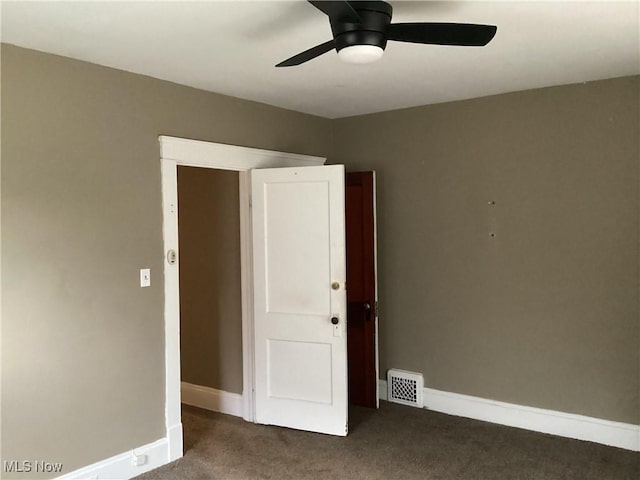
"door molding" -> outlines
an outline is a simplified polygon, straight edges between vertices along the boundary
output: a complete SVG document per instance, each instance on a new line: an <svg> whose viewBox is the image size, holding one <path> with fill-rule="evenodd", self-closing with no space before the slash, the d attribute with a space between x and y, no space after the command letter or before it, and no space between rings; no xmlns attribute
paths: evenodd
<svg viewBox="0 0 640 480"><path fill-rule="evenodd" d="M179 260L177 179L177 165L239 171L240 232L242 321L243 392L242 397L242 415L245 420L253 422L255 418L253 320L252 279L253 275L249 169L268 168L318 166L326 163L326 158L201 141L159 135L162 184L164 295L165 354L165 415L170 462L183 455L183 444L180 403L180 312L178 266ZM178 253L177 260L172 266L167 259L167 254L171 249Z"/></svg>

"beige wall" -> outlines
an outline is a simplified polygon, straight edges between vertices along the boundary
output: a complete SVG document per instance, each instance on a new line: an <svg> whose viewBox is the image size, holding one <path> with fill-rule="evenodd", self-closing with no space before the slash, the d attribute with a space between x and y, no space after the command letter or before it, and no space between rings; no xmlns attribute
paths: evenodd
<svg viewBox="0 0 640 480"><path fill-rule="evenodd" d="M243 389L240 257L239 172L189 167L178 167L178 207L180 258L180 326L181 348L181 380L185 382L241 394Z"/></svg>
<svg viewBox="0 0 640 480"><path fill-rule="evenodd" d="M243 100L207 93L167 82L16 47L2 45L2 346L2 459L62 461L66 472L164 437L164 362L162 214L158 134L322 156L328 153L331 140L330 121ZM139 268L151 267L151 288L139 288Z"/></svg>
<svg viewBox="0 0 640 480"><path fill-rule="evenodd" d="M427 387L544 408L637 424L640 420L640 350L638 198L640 76L552 88L343 119L334 121L335 163L346 163L348 170L376 170L378 175L379 265L381 328L381 369L396 368L424 372Z"/></svg>
<svg viewBox="0 0 640 480"><path fill-rule="evenodd" d="M315 155L327 155L334 143L332 162L378 172L379 258L382 367L422 371L430 387L523 404L639 424L638 197L639 77L539 90L332 121L202 91L73 60L2 45L2 458L63 461L66 472L164 437L164 389L161 201L158 134ZM138 268L151 267L152 287L138 287Z"/></svg>

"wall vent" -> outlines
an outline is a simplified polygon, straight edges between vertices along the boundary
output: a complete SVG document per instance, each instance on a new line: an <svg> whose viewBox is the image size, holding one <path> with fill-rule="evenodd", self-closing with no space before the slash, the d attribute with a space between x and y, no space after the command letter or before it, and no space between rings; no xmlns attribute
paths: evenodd
<svg viewBox="0 0 640 480"><path fill-rule="evenodd" d="M388 401L421 408L423 407L423 374L395 369L390 369L387 375L387 399Z"/></svg>

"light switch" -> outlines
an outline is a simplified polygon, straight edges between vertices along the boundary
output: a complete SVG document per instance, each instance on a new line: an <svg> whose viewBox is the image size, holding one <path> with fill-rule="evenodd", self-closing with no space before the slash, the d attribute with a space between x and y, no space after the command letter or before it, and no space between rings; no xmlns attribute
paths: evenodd
<svg viewBox="0 0 640 480"><path fill-rule="evenodd" d="M150 286L151 283L150 278L150 271L149 267L144 269L140 269L140 286L142 287L146 287Z"/></svg>

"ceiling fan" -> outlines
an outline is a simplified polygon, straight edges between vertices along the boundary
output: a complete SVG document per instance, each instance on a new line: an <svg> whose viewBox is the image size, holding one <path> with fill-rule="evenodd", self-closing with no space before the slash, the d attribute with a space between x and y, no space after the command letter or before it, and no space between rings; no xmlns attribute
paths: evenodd
<svg viewBox="0 0 640 480"><path fill-rule="evenodd" d="M285 67L299 65L330 51L335 48L340 58L347 63L370 63L381 58L388 40L427 44L466 46L484 46L490 42L497 31L497 27L492 25L449 23L391 23L392 6L383 1L308 1L328 16L333 34L333 39L302 52L276 65L276 67Z"/></svg>

